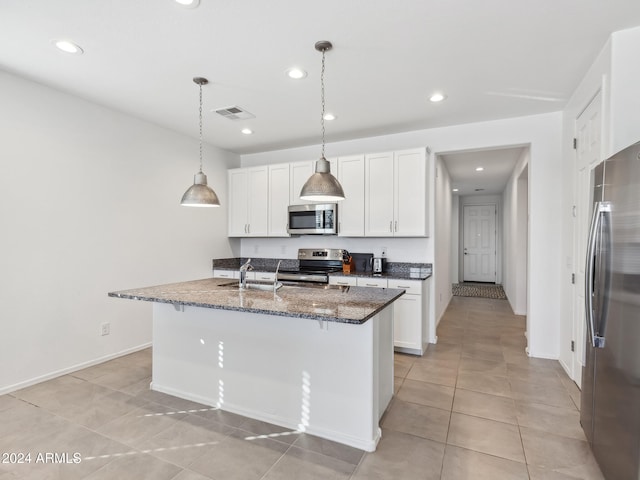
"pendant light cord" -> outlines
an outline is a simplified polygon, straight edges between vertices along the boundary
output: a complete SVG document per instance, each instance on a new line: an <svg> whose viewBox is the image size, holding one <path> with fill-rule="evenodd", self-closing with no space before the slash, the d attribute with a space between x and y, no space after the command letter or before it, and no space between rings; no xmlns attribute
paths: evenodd
<svg viewBox="0 0 640 480"><path fill-rule="evenodd" d="M322 57L321 80L321 119L322 135L322 139L321 158L325 157L325 110L325 88L324 84L325 62L325 55L326 49L322 49Z"/></svg>
<svg viewBox="0 0 640 480"><path fill-rule="evenodd" d="M202 84L199 84L199 150L200 164L200 168L199 172L202 173L202 156L203 158L202 151L202 96Z"/></svg>

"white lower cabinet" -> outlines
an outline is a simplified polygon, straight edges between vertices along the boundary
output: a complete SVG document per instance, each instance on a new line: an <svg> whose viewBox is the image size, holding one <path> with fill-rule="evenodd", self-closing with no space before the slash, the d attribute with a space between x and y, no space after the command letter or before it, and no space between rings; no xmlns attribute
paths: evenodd
<svg viewBox="0 0 640 480"><path fill-rule="evenodd" d="M357 277L356 285L359 286L369 287L386 288L387 286L387 279L379 278Z"/></svg>
<svg viewBox="0 0 640 480"><path fill-rule="evenodd" d="M429 280L422 281L390 279L388 283L389 288L403 289L407 292L394 303L394 346L396 351L414 354L423 355L426 350L428 342L428 322Z"/></svg>
<svg viewBox="0 0 640 480"><path fill-rule="evenodd" d="M247 280L263 281L267 281L271 282L275 280L275 272L249 271L247 273ZM230 270L214 269L213 274L213 278L220 278L239 279L239 270Z"/></svg>
<svg viewBox="0 0 640 480"><path fill-rule="evenodd" d="M238 279L239 277L239 271L231 270L214 269L213 272L213 277L216 278L221 278ZM249 272L252 273L254 272Z"/></svg>
<svg viewBox="0 0 640 480"><path fill-rule="evenodd" d="M331 285L350 286L356 286L357 284L357 279L356 277L336 276L330 276L329 279L329 284Z"/></svg>
<svg viewBox="0 0 640 480"><path fill-rule="evenodd" d="M265 272L258 271L254 272L251 273L254 273L254 278L251 278L257 281L267 281L271 282L275 281L275 272Z"/></svg>
<svg viewBox="0 0 640 480"><path fill-rule="evenodd" d="M329 283L335 285L402 289L407 292L394 302L394 347L396 351L418 355L423 355L428 345L428 320L429 280L406 280L364 277L330 276Z"/></svg>

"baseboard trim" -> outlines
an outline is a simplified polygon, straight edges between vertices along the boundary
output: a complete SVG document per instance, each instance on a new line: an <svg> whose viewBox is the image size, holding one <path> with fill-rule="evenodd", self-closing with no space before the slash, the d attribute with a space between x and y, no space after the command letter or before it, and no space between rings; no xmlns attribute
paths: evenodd
<svg viewBox="0 0 640 480"><path fill-rule="evenodd" d="M114 359L132 353L145 349L151 346L151 342L143 344L95 359L52 372L20 382L15 384L0 388L0 395L6 394L55 378Z"/></svg>

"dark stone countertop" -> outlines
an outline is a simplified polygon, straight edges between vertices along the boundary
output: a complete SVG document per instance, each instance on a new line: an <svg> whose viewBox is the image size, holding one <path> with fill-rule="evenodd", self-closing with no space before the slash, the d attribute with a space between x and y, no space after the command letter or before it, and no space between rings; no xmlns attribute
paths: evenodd
<svg viewBox="0 0 640 480"><path fill-rule="evenodd" d="M410 280L425 280L431 277L432 273L432 264L425 263L387 262L385 272L380 275L375 275L370 271L353 271L347 274L340 272L332 273L331 276L346 276L372 278L380 278ZM275 272L278 261L282 260L280 269L297 269L299 264L297 259L251 258L251 264L256 271L269 272ZM234 257L236 258L213 259L212 264L213 269L228 270L238 270L242 264L248 260L248 257Z"/></svg>
<svg viewBox="0 0 640 480"><path fill-rule="evenodd" d="M218 278L204 279L107 293L110 297L227 310L244 311L260 314L275 315L354 324L362 324L404 294L404 290L398 289L358 287L325 286L317 287L284 285L275 294L271 291L249 290L237 289L238 281Z"/></svg>

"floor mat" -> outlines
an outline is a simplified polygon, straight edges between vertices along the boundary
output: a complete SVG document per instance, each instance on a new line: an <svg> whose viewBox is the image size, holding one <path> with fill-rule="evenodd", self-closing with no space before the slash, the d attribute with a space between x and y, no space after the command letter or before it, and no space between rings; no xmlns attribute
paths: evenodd
<svg viewBox="0 0 640 480"><path fill-rule="evenodd" d="M498 299L505 299L507 298L501 285L476 283L465 282L465 283L452 285L452 292L454 296L475 297Z"/></svg>

